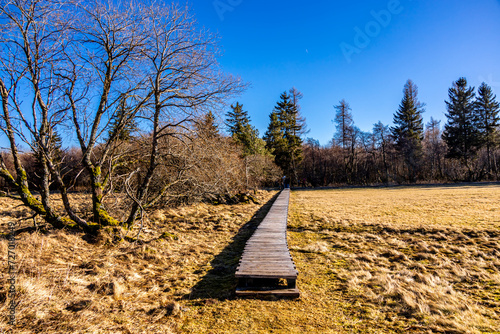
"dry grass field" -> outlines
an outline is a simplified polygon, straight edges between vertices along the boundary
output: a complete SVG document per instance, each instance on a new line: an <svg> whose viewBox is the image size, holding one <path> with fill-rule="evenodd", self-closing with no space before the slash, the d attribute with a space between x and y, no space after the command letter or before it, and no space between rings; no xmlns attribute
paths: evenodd
<svg viewBox="0 0 500 334"><path fill-rule="evenodd" d="M500 186L475 186L411 187L372 189L351 189L324 191L303 191L294 193L289 221L291 247L301 276L301 287L308 297L316 299L316 303L328 302L328 307L341 309L354 325L346 322L340 332L365 332L382 333L397 332L478 333L498 333L500 329Z"/></svg>
<svg viewBox="0 0 500 334"><path fill-rule="evenodd" d="M299 272L298 285L302 294L298 300L259 299L236 299L233 294L235 283L234 272L245 241L265 213L275 192L260 192L257 196L261 204L213 205L202 204L173 209L158 210L152 214L139 242L118 241L121 231L112 230L93 240L71 231L51 231L19 234L17 243L18 281L17 333L500 333L500 185L474 185L469 186L417 187L299 191L292 192L289 216L289 245ZM0 228L4 233L8 219L28 217L28 212L6 199L0 199ZM0 271L0 330L7 330L7 271ZM3 268L7 268L7 240L0 239L0 258Z"/></svg>

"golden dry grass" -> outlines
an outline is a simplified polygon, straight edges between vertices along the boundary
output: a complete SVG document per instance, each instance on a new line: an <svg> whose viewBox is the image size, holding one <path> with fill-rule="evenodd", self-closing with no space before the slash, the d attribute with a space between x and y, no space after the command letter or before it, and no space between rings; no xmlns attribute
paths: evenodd
<svg viewBox="0 0 500 334"><path fill-rule="evenodd" d="M416 187L376 189L354 189L295 192L292 198L289 235L292 251L302 277L300 281L302 290L324 296L317 300L335 298L349 303L345 311L360 321L355 332L423 332L460 333L499 332L500 325L500 185L477 186Z"/></svg>
<svg viewBox="0 0 500 334"><path fill-rule="evenodd" d="M234 288L234 270L239 258L238 248L231 249L234 237L238 234L238 241L251 233L251 228L243 228L261 206L256 204L218 205L199 204L175 209L157 210L150 215L151 222L145 226L141 239L144 243L115 242L118 235L125 231L110 230L96 240L84 240L82 234L70 231L50 231L46 233L23 233L17 236L17 264L19 268L17 287L17 333L176 333L182 331L182 324L189 315L189 306L193 288L198 284L203 293L203 277L207 282L207 272L211 272L219 289L210 284L210 290L219 298L229 298ZM4 269L0 272L0 331L12 328L8 325L7 270L7 240L0 238L0 260ZM8 219L29 217L29 212L16 204L4 198L0 204L1 230L5 232ZM276 192L261 192L256 196L264 205ZM227 258L217 259L225 248ZM28 220L22 222L23 226L33 224ZM128 235L134 237L137 231L131 231Z"/></svg>
<svg viewBox="0 0 500 334"><path fill-rule="evenodd" d="M299 300L253 299L235 299L232 294L235 284L234 273L244 242L267 209L254 204L224 205L216 206L202 204L153 212L142 236L145 243L113 242L122 231L110 231L97 240L83 241L82 235L68 231L51 231L47 233L24 233L18 236L18 333L432 333L493 333L500 328L500 186L422 187L309 191L292 192L289 219L289 245L300 274L298 284L302 294ZM20 218L29 214L5 199L0 199L0 230L12 216ZM2 269L0 278L4 284L0 291L0 329L7 329L6 271ZM7 241L0 241L0 258L6 269ZM258 198L262 204L268 202L275 193L260 192Z"/></svg>

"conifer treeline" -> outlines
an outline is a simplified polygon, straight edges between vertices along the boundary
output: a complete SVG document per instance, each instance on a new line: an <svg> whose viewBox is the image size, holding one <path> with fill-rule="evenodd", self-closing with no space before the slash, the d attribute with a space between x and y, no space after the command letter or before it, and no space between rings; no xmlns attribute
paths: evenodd
<svg viewBox="0 0 500 334"><path fill-rule="evenodd" d="M260 142L261 153L271 154L276 164L291 180L294 186L324 186L350 184L355 185L430 182L485 181L500 180L500 106L491 88L485 82L477 89L468 85L466 78L459 78L449 90L446 105L446 122L442 128L441 121L432 118L424 125L422 115L425 111L425 104L418 100L418 88L410 79L406 82L399 108L395 112L392 126L377 122L371 132L363 132L355 125L351 108L347 101L341 100L335 108L334 122L336 131L330 145L322 147L317 140L310 138L304 140L305 128L305 119L301 117L299 101L303 95L294 88L282 94L270 116L268 128L263 138L265 142L264 148L257 132L250 124L247 112L243 112L242 131L235 127L235 113L241 113L242 107L239 103L228 116L228 121L234 123L230 130L234 138L241 143L248 140L239 138L252 138L245 145Z"/></svg>

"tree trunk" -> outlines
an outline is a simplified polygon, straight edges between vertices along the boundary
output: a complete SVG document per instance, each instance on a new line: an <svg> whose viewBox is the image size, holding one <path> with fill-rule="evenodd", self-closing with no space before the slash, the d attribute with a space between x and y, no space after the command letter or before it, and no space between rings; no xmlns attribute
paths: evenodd
<svg viewBox="0 0 500 334"><path fill-rule="evenodd" d="M101 181L101 169L99 166L95 167L89 166L91 173L90 175L91 179L92 196L93 210L93 221L101 226L115 226L119 225L119 221L110 216L106 210L103 204L103 189Z"/></svg>

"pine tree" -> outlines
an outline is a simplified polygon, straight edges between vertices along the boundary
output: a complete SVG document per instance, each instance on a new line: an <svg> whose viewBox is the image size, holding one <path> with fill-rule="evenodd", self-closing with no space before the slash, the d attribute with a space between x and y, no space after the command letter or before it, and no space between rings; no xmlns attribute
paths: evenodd
<svg viewBox="0 0 500 334"><path fill-rule="evenodd" d="M230 134L234 136L243 132L243 128L249 123L249 119L248 112L243 110L243 106L237 102L235 106L231 105L231 109L226 115L226 123L228 127Z"/></svg>
<svg viewBox="0 0 500 334"><path fill-rule="evenodd" d="M496 100L496 95L494 95L490 86L483 82L478 89L478 95L475 104L476 120L478 128L479 134L478 133L479 145L482 147L486 147L488 170L490 173L493 169L496 173L496 167L494 163L492 169L492 163L491 154L493 149L498 146L500 137L499 135L500 117L500 105Z"/></svg>
<svg viewBox="0 0 500 334"><path fill-rule="evenodd" d="M473 87L468 87L467 80L463 77L453 83L448 93L449 101L445 101L447 106L447 112L446 116L448 120L443 133L443 139L448 146L447 157L461 160L464 165L468 168L470 177L472 172L469 163L474 156L476 152L479 140L474 107L474 99L475 95Z"/></svg>
<svg viewBox="0 0 500 334"><path fill-rule="evenodd" d="M53 129L50 133L49 138L49 142L50 152L52 160L55 165L59 165L62 162L64 153L62 147L62 139L58 133L54 130Z"/></svg>
<svg viewBox="0 0 500 334"><path fill-rule="evenodd" d="M266 148L275 156L275 160L278 166L282 165L281 158L286 150L286 145L283 131L282 124L279 119L278 113L274 111L269 116L270 120L267 131L264 136L264 139L266 143Z"/></svg>
<svg viewBox="0 0 500 334"><path fill-rule="evenodd" d="M294 102L291 96L285 92L280 96L281 100L274 109L279 112L278 113L284 132L284 137L286 145L285 160L287 164L285 169L290 177L293 175L295 179L295 184L299 183L298 182L297 165L302 161L302 140L300 136L304 125L299 123L300 114L298 108L297 100Z"/></svg>
<svg viewBox="0 0 500 334"><path fill-rule="evenodd" d="M196 128L198 135L204 139L209 139L207 140L213 139L219 137L219 130L217 125L215 121L215 118L211 110L208 113L204 115L200 122L196 123Z"/></svg>
<svg viewBox="0 0 500 334"><path fill-rule="evenodd" d="M237 102L235 106L231 106L232 110L227 113L226 123L230 133L235 141L242 146L244 155L245 157L250 155L259 154L263 154L265 153L263 149L262 141L259 137L259 133L257 129L250 124L250 117L248 116L248 112L243 110L243 106Z"/></svg>
<svg viewBox="0 0 500 334"><path fill-rule="evenodd" d="M424 128L422 114L424 111L424 104L418 101L418 87L414 84L412 80L408 80L405 85L403 90L404 96L398 109L394 115L394 122L395 126L390 129L396 144L397 151L403 156L405 164L408 169L408 178L410 182L415 182L419 167L420 167L422 156L422 144Z"/></svg>
<svg viewBox="0 0 500 334"><path fill-rule="evenodd" d="M298 181L297 166L302 159L302 140L299 135L303 129L303 125L298 123L297 120L300 116L295 104L292 101L286 90L280 97L280 99L270 117L270 123L264 138L266 142L266 146L271 150L275 157L276 164L289 176L293 175L295 179L295 184Z"/></svg>
<svg viewBox="0 0 500 334"><path fill-rule="evenodd" d="M118 108L111 118L110 125L110 129L108 132L108 137L110 138L114 136L119 140L126 141L130 140L132 137L132 133L138 128L137 123L135 119L131 113L131 109L127 105L125 97L122 97L119 104Z"/></svg>

